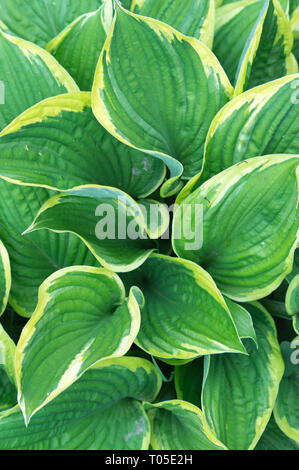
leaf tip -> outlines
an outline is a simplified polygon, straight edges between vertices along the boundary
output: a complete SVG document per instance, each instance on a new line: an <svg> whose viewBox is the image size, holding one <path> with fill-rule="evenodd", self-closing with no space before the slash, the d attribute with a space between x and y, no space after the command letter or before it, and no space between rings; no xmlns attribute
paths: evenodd
<svg viewBox="0 0 299 470"><path fill-rule="evenodd" d="M30 226L21 233L22 236L27 234L30 233L35 230L34 224L33 222Z"/></svg>

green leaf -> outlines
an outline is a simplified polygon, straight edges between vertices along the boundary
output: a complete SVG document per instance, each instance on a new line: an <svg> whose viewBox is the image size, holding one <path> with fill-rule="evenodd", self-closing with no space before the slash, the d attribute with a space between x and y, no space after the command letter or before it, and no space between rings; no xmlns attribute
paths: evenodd
<svg viewBox="0 0 299 470"><path fill-rule="evenodd" d="M299 154L299 123L297 117L298 111L296 103L299 74L298 74L276 80L248 91L234 99L219 112L213 121L207 137L204 161L204 167L200 182L205 181L225 169L241 161L258 156L283 153L292 154Z"/></svg>
<svg viewBox="0 0 299 470"><path fill-rule="evenodd" d="M286 309L289 315L295 315L299 316L299 274L298 273L292 280L289 285L286 296Z"/></svg>
<svg viewBox="0 0 299 470"><path fill-rule="evenodd" d="M259 15L247 39L241 54L234 80L235 84L235 88L234 95L236 96L240 94L245 90L249 88L248 84L251 78L252 67L257 53L260 45L262 34L264 34L263 28L268 14L269 14L269 0L265 1L260 10ZM245 13L247 13L247 9L245 7Z"/></svg>
<svg viewBox="0 0 299 470"><path fill-rule="evenodd" d="M148 232L151 239L157 239L161 237L168 230L170 221L170 216L169 211L167 205L159 202L152 199L139 199L138 203L141 208L142 212L148 228ZM156 214L153 213L153 209L157 210Z"/></svg>
<svg viewBox="0 0 299 470"><path fill-rule="evenodd" d="M182 205L175 211L174 220L173 247L177 255L197 262L212 276L221 291L230 298L239 301L255 300L266 296L276 289L292 268L293 256L297 244L298 224L298 193L297 170L299 162L298 155L269 155L244 161L220 173L207 181L184 200ZM187 224L186 214L196 214L201 207L203 214L202 227L196 227L198 220ZM202 248L195 245L199 229L202 229Z"/></svg>
<svg viewBox="0 0 299 470"><path fill-rule="evenodd" d="M100 263L105 267L117 272L125 272L135 269L141 265L151 253L155 247L152 241L145 238L148 228L145 222L141 208L135 201L122 191L109 187L93 185L79 186L51 197L41 208L32 224L25 233L45 228L59 233L70 232L78 236L86 245ZM102 217L99 221L97 217Z"/></svg>
<svg viewBox="0 0 299 470"><path fill-rule="evenodd" d="M4 179L19 184L34 185L63 190L84 184L100 184L120 188L135 197L143 197L154 191L163 181L165 174L165 168L162 162L148 155L144 154L125 145L114 138L99 124L92 114L90 93L79 92L61 95L44 100L27 110L15 119L0 135L0 174Z"/></svg>
<svg viewBox="0 0 299 470"><path fill-rule="evenodd" d="M106 26L105 5L102 5L97 11L84 14L75 20L69 25L56 37L47 44L46 48L69 72L76 82L81 90L91 91L95 71L100 52L103 46L107 36Z"/></svg>
<svg viewBox="0 0 299 470"><path fill-rule="evenodd" d="M294 41L293 52L297 60L298 63L299 59L299 5L298 3L295 10L295 7L290 22L290 23L292 30Z"/></svg>
<svg viewBox="0 0 299 470"><path fill-rule="evenodd" d="M11 286L11 274L10 263L8 253L6 249L1 240L0 241L0 316L2 315L6 308L9 295Z"/></svg>
<svg viewBox="0 0 299 470"><path fill-rule="evenodd" d="M294 63L290 56L293 45L293 38L291 28L286 14L282 8L279 0L270 0L268 11L264 23L262 33L257 51L252 63L250 77L247 83L247 88L253 87L289 74L298 72L298 67L296 61Z"/></svg>
<svg viewBox="0 0 299 470"><path fill-rule="evenodd" d="M282 8L285 12L287 16L288 17L289 17L291 10L291 6L292 0L279 0L279 2ZM295 0L296 3L299 0Z"/></svg>
<svg viewBox="0 0 299 470"><path fill-rule="evenodd" d="M283 358L285 367L284 372L284 377L289 377L296 373L297 369L297 365L298 357L297 359L298 354L296 348L298 345L298 340L297 338L297 342L295 338L293 344L288 341L282 341L280 345L281 351Z"/></svg>
<svg viewBox="0 0 299 470"><path fill-rule="evenodd" d="M274 409L274 415L277 425L289 439L294 440L299 447L299 404L298 402L299 386L298 365L299 361L299 336L290 343L290 357L289 359L293 366L293 370L291 374L286 374L281 381Z"/></svg>
<svg viewBox="0 0 299 470"><path fill-rule="evenodd" d="M212 48L214 32L215 10L214 0L186 0L183 2L180 0L133 0L131 6L131 11L140 15L154 18L168 24L187 36L192 36L202 41L210 48Z"/></svg>
<svg viewBox="0 0 299 470"><path fill-rule="evenodd" d="M298 71L297 64L290 55L293 44L293 39L290 25L286 14L281 7L279 0L259 0L255 1L245 0L222 6L216 12L214 51L227 73L230 80L236 84L236 94L242 93L243 89L247 89Z"/></svg>
<svg viewBox="0 0 299 470"><path fill-rule="evenodd" d="M285 304L286 313L292 316L292 321L294 330L297 335L299 335L299 301L298 294L299 288L298 290L299 270L299 251L295 250L293 269L291 273L287 277L287 279L290 283L286 293Z"/></svg>
<svg viewBox="0 0 299 470"><path fill-rule="evenodd" d="M117 275L101 268L82 267L66 268L55 273L42 284L39 290L39 300L35 311L23 330L16 349L16 368L18 387L18 400L27 424L35 413L62 392L80 377L84 372L98 361L112 357L122 356L128 351L138 332L140 324L140 316L139 307L132 290L127 300L123 285Z"/></svg>
<svg viewBox="0 0 299 470"><path fill-rule="evenodd" d="M71 77L55 59L46 51L32 43L5 33L0 28L0 81L3 86L5 105L0 105L0 131L16 117L26 109L45 98L67 92L74 92L78 91L78 87ZM22 77L22 85L20 88L20 77Z"/></svg>
<svg viewBox="0 0 299 470"><path fill-rule="evenodd" d="M154 450L222 450L226 448L216 439L207 426L204 420L201 410L190 403L179 400L171 400L147 406L149 409L148 414L151 425L151 445Z"/></svg>
<svg viewBox="0 0 299 470"><path fill-rule="evenodd" d="M298 450L299 448L294 442L287 438L285 434L279 429L273 417L272 416L266 428L266 429L254 450Z"/></svg>
<svg viewBox="0 0 299 470"><path fill-rule="evenodd" d="M237 329L240 338L251 338L257 345L257 340L251 316L247 310L242 306L234 302L228 298L225 298L225 301L228 307Z"/></svg>
<svg viewBox="0 0 299 470"><path fill-rule="evenodd" d="M175 368L175 386L178 398L189 402L197 406L201 407L201 395L203 376L203 357L183 365L177 364ZM252 319L248 311L243 307L227 298L224 298L236 326L240 338L250 338L257 344L256 334L254 329Z"/></svg>
<svg viewBox="0 0 299 470"><path fill-rule="evenodd" d="M254 448L264 430L271 415L284 367L276 335L276 331L272 317L257 303L245 305L252 316L258 343L258 349L250 340L245 340L249 356L239 355L222 355L205 357L205 373L202 397L203 411L208 424L219 440L232 450L244 450Z"/></svg>
<svg viewBox="0 0 299 470"><path fill-rule="evenodd" d="M225 4L216 10L215 32L213 50L220 61L228 76L231 82L235 83L236 76L240 59L244 48L249 37L256 24L265 4L265 0L259 0L255 1L249 0L243 0L229 4Z"/></svg>
<svg viewBox="0 0 299 470"><path fill-rule="evenodd" d="M224 5L231 4L237 2L239 2L239 0L216 0L216 7L218 8Z"/></svg>
<svg viewBox="0 0 299 470"><path fill-rule="evenodd" d="M235 95L241 94L243 90L270 81L288 74L298 72L298 66L291 53L293 45L293 39L290 25L286 14L283 10L279 0L273 0L265 3L255 26L251 32L241 56L236 76L236 80Z"/></svg>
<svg viewBox="0 0 299 470"><path fill-rule="evenodd" d="M267 298L261 300L262 305L266 308L266 310L274 316L290 320L290 317L286 310L284 302L270 299L272 298L267 297Z"/></svg>
<svg viewBox="0 0 299 470"><path fill-rule="evenodd" d="M125 8L128 10L130 10L131 4L132 4L132 0L120 0L120 4Z"/></svg>
<svg viewBox="0 0 299 470"><path fill-rule="evenodd" d="M228 352L245 352L230 313L212 278L201 268L194 263L185 260L154 254L138 269L122 277L126 285L137 285L143 292L145 299L145 304L142 310L141 328L137 337L136 344L148 353L163 359L191 359L203 354L210 354Z"/></svg>
<svg viewBox="0 0 299 470"><path fill-rule="evenodd" d="M296 248L294 255L294 257L292 269L291 273L286 277L286 280L290 283L295 276L299 274L299 250L297 249Z"/></svg>
<svg viewBox="0 0 299 470"><path fill-rule="evenodd" d="M154 156L163 161L170 169L170 179L164 185L161 191L162 196L174 194L179 188L178 178L184 173L184 177L191 177L201 169L204 143L209 126L216 113L231 97L233 90L220 64L208 48L197 39L185 36L169 26L156 20L127 12L118 5L113 24L98 63L92 93L92 103L94 114L101 124L113 135L124 143Z"/></svg>
<svg viewBox="0 0 299 470"><path fill-rule="evenodd" d="M59 268L73 264L94 264L95 260L80 241L69 235L58 238L56 234L33 234L26 238L21 236L22 232L28 227L41 204L49 198L49 192L41 189L22 188L0 180L0 236L8 251L11 263L12 277L12 287L9 301L17 313L26 316L30 316L36 305L38 287L45 278ZM67 92L78 92L78 87L67 73L50 54L33 44L0 32L0 56L3 63L0 74L0 78L3 82L5 94L5 106L1 106L0 115L0 129L8 124L16 116L35 103L47 97ZM19 87L19 79L22 75L23 84L21 93Z"/></svg>
<svg viewBox="0 0 299 470"><path fill-rule="evenodd" d="M299 9L299 0L289 0L289 12L290 18L293 17L294 14L297 9L298 7Z"/></svg>
<svg viewBox="0 0 299 470"><path fill-rule="evenodd" d="M0 11L0 18L15 34L44 47L48 41L58 34L63 29L76 18L84 13L95 10L101 5L102 0L42 0L30 0L30 3L26 0L1 0Z"/></svg>
<svg viewBox="0 0 299 470"><path fill-rule="evenodd" d="M146 400L153 401L161 388L161 380L154 367L150 362L143 359L123 357L122 358L105 360L88 370L82 377L34 416L26 429L21 411L17 407L0 416L0 449L35 450L129 450L148 449L150 437L150 431L148 419L140 401ZM109 432L106 431L109 423Z"/></svg>
<svg viewBox="0 0 299 470"><path fill-rule="evenodd" d="M180 366L175 366L175 386L178 399L186 401L191 403L196 406L201 407L201 394L203 378L203 358L199 358L192 361L187 364Z"/></svg>
<svg viewBox="0 0 299 470"><path fill-rule="evenodd" d="M14 360L15 350L16 348L14 343L8 335L0 323L0 412L13 406L17 403L17 396L15 372Z"/></svg>
<svg viewBox="0 0 299 470"><path fill-rule="evenodd" d="M10 293L9 302L17 313L26 317L30 317L36 306L39 286L47 277L57 270L64 267L83 264L91 265L98 264L94 257L79 239L71 234L58 235L47 231L39 231L22 237L22 233L31 223L40 206L48 200L50 195L46 189L19 186L0 180L0 237L5 245L9 255L11 267L12 284Z"/></svg>
<svg viewBox="0 0 299 470"><path fill-rule="evenodd" d="M1 30L12 35L13 35L13 34L5 24L0 20L0 26Z"/></svg>
<svg viewBox="0 0 299 470"><path fill-rule="evenodd" d="M295 332L299 335L299 274L296 274L293 278L290 283L286 294L285 307L288 314L292 316L293 327ZM293 266L293 273L297 271L297 266Z"/></svg>

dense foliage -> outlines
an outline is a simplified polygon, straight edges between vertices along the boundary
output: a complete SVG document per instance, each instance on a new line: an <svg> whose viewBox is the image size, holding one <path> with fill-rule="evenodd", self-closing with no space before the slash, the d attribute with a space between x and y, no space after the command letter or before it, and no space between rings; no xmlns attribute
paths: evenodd
<svg viewBox="0 0 299 470"><path fill-rule="evenodd" d="M0 449L225 450L268 449L298 449L299 445L299 208L299 0L29 0L0 0Z"/></svg>

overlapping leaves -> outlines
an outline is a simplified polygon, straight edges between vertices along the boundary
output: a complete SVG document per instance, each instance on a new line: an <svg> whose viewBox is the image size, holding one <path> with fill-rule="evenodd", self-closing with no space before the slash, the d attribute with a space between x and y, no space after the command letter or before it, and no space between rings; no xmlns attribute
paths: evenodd
<svg viewBox="0 0 299 470"><path fill-rule="evenodd" d="M259 299L271 293L291 271L298 235L298 169L299 159L298 155L272 155L250 159L237 164L222 172L207 181L184 200L181 206L175 213L173 239L173 245L177 255L197 262L209 272L223 293L233 299L242 301ZM199 205L203 211L202 238L203 242L201 247L195 245L197 235L195 214ZM193 224L184 227L184 206L189 205L189 213L194 216Z"/></svg>
<svg viewBox="0 0 299 470"><path fill-rule="evenodd" d="M24 112L8 126L0 135L0 175L8 181L63 190L82 184L99 184L118 188L123 190L134 197L143 197L153 192L159 186L165 175L165 171L163 163L152 157L124 145L109 134L97 121L92 115L90 93L81 92L65 94L44 100Z"/></svg>
<svg viewBox="0 0 299 470"><path fill-rule="evenodd" d="M298 1L244 1L92 0L85 2L3 0L0 7L0 104L0 151L0 316L6 332L0 324L0 449L74 449L153 450L298 449L298 275L296 248L298 244L298 65ZM16 312L30 318L15 345L9 335L9 318L16 319ZM278 336L284 339L279 348L276 326L283 326ZM260 298L262 303L244 303Z"/></svg>
<svg viewBox="0 0 299 470"><path fill-rule="evenodd" d="M0 414L0 449L37 450L54 449L58 450L81 449L87 450L114 449L125 450L148 449L150 437L149 421L141 404L143 400L152 401L160 390L161 380L154 367L150 362L137 358L118 358L104 361L88 370L85 374L63 393L39 412L32 420L26 429L23 417L18 406ZM107 421L111 431L107 433Z"/></svg>
<svg viewBox="0 0 299 470"><path fill-rule="evenodd" d="M221 66L209 49L196 39L185 36L166 24L153 19L132 14L117 6L115 18L107 40L102 51L96 72L93 87L93 110L98 120L107 130L124 143L150 154L164 161L170 170L171 178L162 191L164 195L171 195L177 188L177 179L184 171L184 176L189 177L197 173L201 167L205 137L212 119L216 113L231 97L233 90ZM143 73L147 65L159 61L159 68L152 67L149 74ZM120 54L123 59L119 61Z"/></svg>
<svg viewBox="0 0 299 470"><path fill-rule="evenodd" d="M132 290L126 301L123 285L117 276L100 268L80 267L71 267L56 272L41 285L39 292L39 300L35 311L22 332L16 351L16 367L19 395L19 402L27 422L36 411L54 398L68 387L95 363L105 358L125 355L138 333L140 321L139 307ZM43 342L39 341L43 336Z"/></svg>
<svg viewBox="0 0 299 470"><path fill-rule="evenodd" d="M76 0L76 2L69 0L45 0L42 2L39 0L32 0L29 2L26 0L2 0L0 7L0 19L12 32L21 37L44 47L48 41L58 34L62 30L73 20L82 14L95 10L102 4L102 0Z"/></svg>

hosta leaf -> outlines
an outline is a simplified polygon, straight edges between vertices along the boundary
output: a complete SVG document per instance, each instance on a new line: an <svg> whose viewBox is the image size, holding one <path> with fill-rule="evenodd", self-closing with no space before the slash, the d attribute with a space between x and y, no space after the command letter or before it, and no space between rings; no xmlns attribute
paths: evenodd
<svg viewBox="0 0 299 470"><path fill-rule="evenodd" d="M260 15L260 20L251 33L251 35L243 51L237 73L235 95L241 93L243 89L247 89L289 74L298 72L298 66L291 53L293 45L293 39L290 25L287 16L283 10L279 0L271 0L266 14L262 11Z"/></svg>
<svg viewBox="0 0 299 470"><path fill-rule="evenodd" d="M180 366L175 366L175 387L178 399L186 401L191 403L196 406L201 407L201 393L203 378L203 358L199 358L192 361L187 364Z"/></svg>
<svg viewBox="0 0 299 470"><path fill-rule="evenodd" d="M145 304L142 310L141 328L136 341L137 345L152 355L167 359L187 359L194 358L202 354L209 354L227 352L245 352L228 309L223 298L212 279L202 268L191 262L162 255L152 255L139 269L128 274L123 278L127 285L137 285L143 293L145 298Z"/></svg>
<svg viewBox="0 0 299 470"><path fill-rule="evenodd" d="M9 301L18 313L25 316L30 316L35 307L37 299L37 290L42 281L53 272L62 267L72 264L95 264L94 257L90 255L84 245L73 237L68 235L61 238L54 234L33 234L25 238L20 235L28 226L42 203L49 198L49 191L18 187L0 180L0 237L4 243L9 253L12 273L12 287ZM78 88L66 71L62 68L52 56L42 49L29 42L0 33L1 59L4 65L1 69L4 78L5 106L1 106L0 119L0 129L8 124L17 115L33 104L44 98L69 91L77 92ZM19 88L19 76L23 76L22 94Z"/></svg>
<svg viewBox="0 0 299 470"><path fill-rule="evenodd" d="M299 59L299 3L297 7L293 12L293 14L290 23L291 26L294 39L293 53L298 63Z"/></svg>
<svg viewBox="0 0 299 470"><path fill-rule="evenodd" d="M123 358L105 360L90 369L76 382L34 416L26 429L21 411L17 407L0 416L0 449L51 450L129 450L148 449L150 437L149 424L145 411L139 401L148 400L154 400L161 386L161 380L154 367L151 363L144 359L123 357Z"/></svg>
<svg viewBox="0 0 299 470"><path fill-rule="evenodd" d="M260 45L261 39L263 33L263 29L267 15L269 11L269 1L264 1L264 3L259 11L259 15L247 39L241 54L238 64L234 79L235 87L234 95L236 96L240 94L245 90L249 88L248 84L251 78L251 73L253 64L258 50ZM245 14L247 11L245 8Z"/></svg>
<svg viewBox="0 0 299 470"><path fill-rule="evenodd" d="M299 275L298 273L291 281L288 288L286 295L285 304L286 312L292 316L293 327L296 333L299 335Z"/></svg>
<svg viewBox="0 0 299 470"><path fill-rule="evenodd" d="M132 2L132 0L120 0L121 5L128 10L130 10Z"/></svg>
<svg viewBox="0 0 299 470"><path fill-rule="evenodd" d="M286 309L289 315L299 315L299 275L296 275L290 283L287 291L286 298Z"/></svg>
<svg viewBox="0 0 299 470"><path fill-rule="evenodd" d="M0 323L0 351L1 365L5 370L12 383L16 383L15 366L15 353L16 347L14 343L4 329Z"/></svg>
<svg viewBox="0 0 299 470"><path fill-rule="evenodd" d="M299 389L299 378L298 374L299 354L299 336L292 341L290 352L291 355L290 360L293 365L293 372L284 376L279 386L279 390L274 409L274 415L276 422L279 427L288 437L299 445L299 405L298 401Z"/></svg>
<svg viewBox="0 0 299 470"><path fill-rule="evenodd" d="M1 30L5 32L13 35L13 34L4 23L0 20L0 26Z"/></svg>
<svg viewBox="0 0 299 470"><path fill-rule="evenodd" d="M227 73L230 80L237 84L236 93L240 93L243 89L252 87L297 71L297 66L289 56L293 45L293 39L288 19L280 4L279 0L272 0L268 1L260 0L254 1L247 0L225 5L217 10L214 51Z"/></svg>
<svg viewBox="0 0 299 470"><path fill-rule="evenodd" d="M0 412L11 407L17 403L17 395L15 373L14 360L15 350L16 348L14 343L8 335L0 323Z"/></svg>
<svg viewBox="0 0 299 470"><path fill-rule="evenodd" d="M55 36L78 16L89 11L96 10L101 4L103 0L42 0L30 0L30 3L26 0L1 0L0 11L0 18L15 34L38 44L43 47L51 39Z"/></svg>
<svg viewBox="0 0 299 470"><path fill-rule="evenodd" d="M157 239L165 233L169 227L170 220L170 216L167 205L159 202L152 199L139 199L138 203L141 208L144 218L148 227L148 232L151 239ZM156 215L153 214L153 208L157 209Z"/></svg>
<svg viewBox="0 0 299 470"><path fill-rule="evenodd" d="M192 36L204 42L208 47L212 48L214 31L215 9L214 0L187 0L183 2L180 0L133 0L131 6L131 11L141 15L154 18L168 24L187 36Z"/></svg>
<svg viewBox="0 0 299 470"><path fill-rule="evenodd" d="M4 101L5 105L0 106L0 130L27 108L47 97L69 92L74 92L78 91L78 87L71 77L55 59L46 51L32 43L5 33L0 28L0 83L3 83L4 93ZM20 77L22 77L22 86L20 89Z"/></svg>
<svg viewBox="0 0 299 470"><path fill-rule="evenodd" d="M299 448L294 442L287 438L287 437L278 427L273 417L272 417L269 422L264 433L255 448L255 450L298 450Z"/></svg>
<svg viewBox="0 0 299 470"><path fill-rule="evenodd" d="M219 440L225 444L229 449L242 450L254 448L264 430L271 415L278 389L279 383L283 374L284 366L276 336L276 330L272 318L258 303L245 305L252 316L258 343L258 350L252 341L246 340L246 346L250 356L238 355L222 355L205 357L205 373L202 398L203 410L208 424Z"/></svg>
<svg viewBox="0 0 299 470"><path fill-rule="evenodd" d="M93 111L101 124L113 135L126 144L150 154L162 160L169 168L171 177L162 191L163 196L175 193L178 189L178 178L184 170L184 177L191 177L201 169L204 140L213 117L232 95L233 90L221 66L209 49L197 39L185 36L169 26L156 20L127 12L118 5L112 28L101 54L95 76L92 94Z"/></svg>
<svg viewBox="0 0 299 470"><path fill-rule="evenodd" d="M291 11L291 6L292 0L279 0L279 2L282 8L285 12L287 16L289 16ZM297 0L295 0L296 3Z"/></svg>
<svg viewBox="0 0 299 470"><path fill-rule="evenodd" d="M291 282L294 277L299 274L299 250L297 249L296 248L294 255L294 257L292 269L291 273L286 277L286 280L289 282Z"/></svg>
<svg viewBox="0 0 299 470"><path fill-rule="evenodd" d="M8 299L11 286L11 273L9 257L6 249L1 240L0 241L0 316L2 315L6 307Z"/></svg>
<svg viewBox="0 0 299 470"><path fill-rule="evenodd" d="M297 118L298 112L296 101L296 89L299 85L299 74L290 76L285 77L250 90L244 93L227 104L217 115L213 121L207 137L204 168L201 181L205 180L236 163L256 156L282 153L299 154L299 122Z"/></svg>
<svg viewBox="0 0 299 470"><path fill-rule="evenodd" d="M151 253L155 247L150 240L143 238L144 232L148 230L140 206L124 192L110 187L85 185L77 187L51 197L41 208L34 221L26 233L44 228L60 233L65 232L73 233L83 240L86 245L102 265L117 272L125 272L135 269L142 264ZM97 217L101 217L100 221Z"/></svg>
<svg viewBox="0 0 299 470"><path fill-rule="evenodd" d="M266 296L276 289L292 268L293 256L297 244L298 222L298 193L297 170L299 162L298 155L269 155L244 161L220 173L207 181L184 200L181 208L175 211L174 224L173 245L177 255L196 262L209 272L222 292L230 298L238 301L255 300ZM200 249L190 248L198 234L194 231L196 220L191 224L184 223L184 213L196 214L198 207L202 207L203 212L202 237L203 243Z"/></svg>
<svg viewBox="0 0 299 470"><path fill-rule="evenodd" d="M175 368L175 386L178 398L189 402L197 406L201 407L201 395L203 376L203 357L183 365L178 364ZM253 325L252 319L248 311L243 307L227 298L224 298L236 326L238 333L241 338L250 338L257 344L256 334Z"/></svg>
<svg viewBox="0 0 299 470"><path fill-rule="evenodd" d="M56 37L47 44L47 49L69 72L76 82L81 90L87 91L91 90L95 71L100 52L103 46L107 36L106 28L105 5L102 5L97 11L84 14L75 20Z"/></svg>
<svg viewBox="0 0 299 470"><path fill-rule="evenodd" d="M239 0L216 0L216 7L219 8L219 7L227 4L231 4L237 2L239 2Z"/></svg>
<svg viewBox="0 0 299 470"><path fill-rule="evenodd" d="M251 338L257 345L257 340L251 316L245 308L229 299L230 298L225 298L225 301L228 307L237 329L240 338Z"/></svg>
<svg viewBox="0 0 299 470"><path fill-rule="evenodd" d="M289 0L289 16L292 17L295 12L298 7L299 9L299 1L297 0Z"/></svg>
<svg viewBox="0 0 299 470"><path fill-rule="evenodd" d="M200 409L190 403L179 400L172 400L159 403L153 405L149 405L148 415L151 423L151 445L154 450L222 450L226 448L214 437L205 422L202 413Z"/></svg>
<svg viewBox="0 0 299 470"><path fill-rule="evenodd" d="M81 184L102 184L119 188L136 197L142 197L152 192L160 185L165 175L165 168L162 162L150 156L146 155L123 144L110 135L98 122L92 114L90 93L81 92L60 95L46 99L27 110L6 127L0 135L0 175L11 182L43 186L61 190L68 189Z"/></svg>
<svg viewBox="0 0 299 470"><path fill-rule="evenodd" d="M216 3L217 7L218 7L225 5L230 4L241 1L239 0L216 0ZM289 3L293 0L279 0L281 5L286 12L287 12L289 8ZM298 0L294 0L296 1Z"/></svg>
<svg viewBox="0 0 299 470"><path fill-rule="evenodd" d="M290 320L290 317L286 310L284 302L281 302L276 300L272 300L272 299L268 297L266 298L261 300L262 305L266 308L266 310L274 316L285 319Z"/></svg>
<svg viewBox="0 0 299 470"><path fill-rule="evenodd" d="M283 357L285 368L284 373L284 377L288 378L297 373L298 367L297 368L298 362L299 351L298 347L299 343L299 338L295 338L292 342L286 341L282 341L280 345L281 351Z"/></svg>
<svg viewBox="0 0 299 470"><path fill-rule="evenodd" d="M242 1L237 1L227 5L223 5L216 10L215 32L213 50L220 61L228 76L231 82L235 83L238 66L243 50L250 35L264 7L265 0L259 0L255 1L247 0Z"/></svg>
<svg viewBox="0 0 299 470"><path fill-rule="evenodd" d="M27 423L35 413L67 388L89 368L98 361L110 357L122 356L128 351L138 332L140 323L139 307L132 290L128 299L125 299L124 288L118 276L106 270L82 266L63 269L50 276L40 287L38 304L30 320L23 329L16 351L16 367L19 395L18 400Z"/></svg>
<svg viewBox="0 0 299 470"><path fill-rule="evenodd" d="M42 231L22 236L22 232L30 225L41 205L49 199L49 192L44 189L19 186L0 180L0 236L8 251L11 265L12 285L9 300L15 311L26 317L30 317L36 306L39 285L54 271L67 266L84 264L93 265L97 263L95 258L78 238L70 234L57 235L48 231Z"/></svg>

